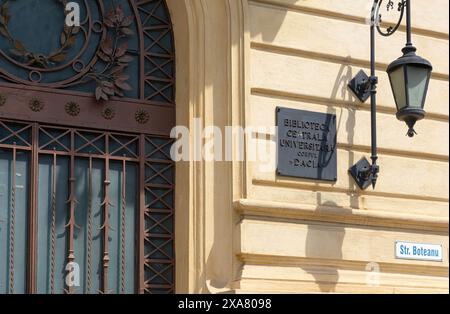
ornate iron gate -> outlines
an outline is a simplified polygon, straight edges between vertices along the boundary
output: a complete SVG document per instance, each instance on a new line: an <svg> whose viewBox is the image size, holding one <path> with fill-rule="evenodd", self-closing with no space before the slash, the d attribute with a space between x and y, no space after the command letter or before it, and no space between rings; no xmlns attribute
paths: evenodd
<svg viewBox="0 0 450 314"><path fill-rule="evenodd" d="M23 293L29 291L30 282L36 282L36 293L133 293L137 292L162 293L173 292L174 273L173 222L174 165L170 158L170 138L62 127L0 119L0 293Z"/></svg>
<svg viewBox="0 0 450 314"><path fill-rule="evenodd" d="M169 156L171 128L175 125L175 59L171 19L164 0L74 0L80 7L80 26L65 25L67 0L0 0L0 293L174 293L174 166Z"/></svg>

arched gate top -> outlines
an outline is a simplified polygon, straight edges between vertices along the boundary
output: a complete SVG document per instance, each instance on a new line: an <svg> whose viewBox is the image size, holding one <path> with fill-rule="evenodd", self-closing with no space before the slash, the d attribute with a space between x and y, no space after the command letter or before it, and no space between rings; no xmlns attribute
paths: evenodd
<svg viewBox="0 0 450 314"><path fill-rule="evenodd" d="M75 0L70 2L78 4L79 10L79 25L67 25L66 20L74 16L67 16L76 11L66 11L69 0L0 0L0 81L25 85L90 93L100 100L108 100L113 97L137 99L141 102L147 102L165 105L173 105L175 96L175 71L174 44L171 19L164 0Z"/></svg>

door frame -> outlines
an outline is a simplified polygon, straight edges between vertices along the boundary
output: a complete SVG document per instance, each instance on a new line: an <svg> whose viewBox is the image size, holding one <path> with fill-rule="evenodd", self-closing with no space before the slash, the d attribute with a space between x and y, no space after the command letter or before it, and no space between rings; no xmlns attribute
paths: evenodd
<svg viewBox="0 0 450 314"><path fill-rule="evenodd" d="M247 82L250 50L250 38L248 22L248 0L243 0L166 0L173 24L176 52L176 101L177 105L176 118L176 125L185 126L191 131L189 141L191 149L198 142L193 131L197 120L203 126L213 125L222 129L226 126L246 126L250 112L245 105L248 101L250 92ZM234 283L239 277L239 270L242 264L239 258L239 230L237 226L240 216L233 206L235 202L246 196L249 183L248 170L250 165L247 161L219 162L194 161L195 151L190 149L190 160L176 163L176 176L177 188L175 196L177 212L175 219L176 293L216 293L231 291ZM233 153L241 144L233 142Z"/></svg>

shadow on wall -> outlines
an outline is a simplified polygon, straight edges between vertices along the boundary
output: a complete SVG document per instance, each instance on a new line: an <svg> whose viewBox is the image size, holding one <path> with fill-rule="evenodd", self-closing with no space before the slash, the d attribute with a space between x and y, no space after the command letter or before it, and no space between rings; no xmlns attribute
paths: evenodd
<svg viewBox="0 0 450 314"><path fill-rule="evenodd" d="M338 262L343 259L342 247L345 234L345 230L344 226L339 224L326 225L322 224L309 224L305 243L305 253L306 257L315 261L316 265L302 267L303 270L314 277L315 282L321 292L329 293L335 291L336 286L339 281L339 267ZM342 64L337 74L330 99L335 104L339 102L342 104L339 115L333 104L329 106L327 112L337 114L337 133L342 132L344 127L347 135L346 141L348 146L349 162L348 169L355 163L354 151L350 148L354 145L354 131L356 123L356 109L348 105L354 103L355 98L348 89L348 82L353 78L352 68L348 65ZM316 204L316 213L318 217L323 212L335 211L342 215L351 214L351 209L345 208L329 200L323 200L322 192L316 192L317 197ZM359 200L358 195L354 193L356 185L350 180L348 191L350 208L359 208ZM344 110L348 111L347 121L343 121L345 115L343 115Z"/></svg>
<svg viewBox="0 0 450 314"><path fill-rule="evenodd" d="M356 123L356 107L353 105L356 104L356 98L348 88L348 84L353 77L352 67L347 64L342 64L337 75L330 98L332 102L343 102L341 113L337 118L337 134L344 131L343 128L345 122L345 131L347 135L346 142L347 149L346 150L349 155L347 169L353 166L357 162L354 151L352 148L354 144L354 138ZM350 208L360 208L357 186L353 180L349 180L348 191ZM346 121L343 121L342 113L344 110L348 110L348 116ZM333 107L329 107L329 114L332 109L334 111ZM347 56L348 59L351 59L351 56Z"/></svg>
<svg viewBox="0 0 450 314"><path fill-rule="evenodd" d="M234 227L237 219L234 212L230 211L229 205L232 198L232 192L229 177L230 167L224 163L214 163L214 184L206 190L216 195L213 204L208 204L212 207L206 209L205 234L213 234L213 239L205 249L206 271L201 273L202 279L209 283L209 287L203 287L203 292L218 292L228 289L231 279L235 278L233 263L238 263L233 256L235 247L227 230ZM342 225L329 226L317 224L308 225L305 256L317 261L317 265L301 267L308 273L312 274L321 292L333 292L339 279L339 275L337 261L342 260L342 245L345 234L345 230ZM338 71L332 92L329 98L328 113L337 114L337 132L345 132L347 145L340 150L346 150L349 155L348 169L355 163L355 157L351 147L354 145L354 130L356 123L356 103L355 98L346 86L353 76L352 67L347 63L343 63ZM229 125L232 117L225 114L220 105L226 100L227 91L221 90L215 82L223 80L223 73L227 73L227 64L223 63L211 62L214 66L216 75L208 75L205 79L205 84L211 88L207 105L213 113L213 125ZM287 11L282 10L272 18L271 24L280 26L263 29L265 31L257 34L260 30L251 29L252 36L261 35L264 41L271 42L275 39L285 19ZM333 202L317 191L317 212L319 216L324 209L336 211L342 214L350 214L351 210ZM355 196L355 184L350 180L348 191L351 208L359 208L359 199L357 193ZM286 0L287 4L294 4L299 0ZM214 23L220 23L221 19L210 20ZM215 40L220 41L221 36L217 35ZM218 10L215 15L222 16ZM321 262L329 260L325 265ZM259 6L264 4L253 4ZM221 46L218 41L217 46ZM346 110L349 114L344 114Z"/></svg>
<svg viewBox="0 0 450 314"><path fill-rule="evenodd" d="M259 35L261 36L260 38L265 42L272 43L275 39L284 21L287 14L287 10L279 9L276 14L272 14L270 17L270 25L275 27L265 27L264 30L260 29L255 29L255 27L250 27L251 39ZM251 17L255 19L257 18L264 19L260 25L263 25L267 23L265 20L268 17L264 16L260 16L256 15ZM261 3L251 3L251 6L263 7L268 5ZM286 4L294 4L298 0L288 0Z"/></svg>
<svg viewBox="0 0 450 314"><path fill-rule="evenodd" d="M337 225L329 226L321 224L309 224L305 243L305 252L306 258L316 260L316 265L306 266L301 268L314 277L315 282L321 292L326 292L328 293L335 292L335 288L339 280L339 268L336 262L343 259L342 248L345 231L343 225ZM338 206L336 203L327 201L321 204L321 193L317 193L318 205L316 212L320 215L320 211L334 209L335 211ZM350 209L339 208L340 211L347 211L347 214L351 213ZM329 260L325 264L323 260Z"/></svg>

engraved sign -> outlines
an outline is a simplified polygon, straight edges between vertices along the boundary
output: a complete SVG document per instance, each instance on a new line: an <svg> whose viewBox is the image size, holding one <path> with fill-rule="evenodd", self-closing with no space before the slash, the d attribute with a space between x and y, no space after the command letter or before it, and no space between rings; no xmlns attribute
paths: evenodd
<svg viewBox="0 0 450 314"><path fill-rule="evenodd" d="M337 181L337 175L336 130L336 115L277 107L276 112L276 116L278 129L277 148L277 174L281 176L286 176L319 180L330 181Z"/></svg>

